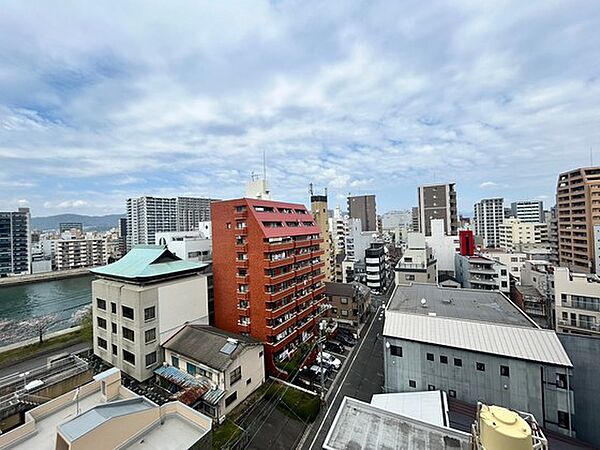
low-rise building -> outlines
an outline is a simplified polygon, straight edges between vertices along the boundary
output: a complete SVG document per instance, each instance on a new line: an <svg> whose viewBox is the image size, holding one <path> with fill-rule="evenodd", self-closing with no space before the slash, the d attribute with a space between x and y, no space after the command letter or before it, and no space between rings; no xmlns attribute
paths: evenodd
<svg viewBox="0 0 600 450"><path fill-rule="evenodd" d="M481 251L481 255L490 259L492 259L500 263L508 268L509 275L519 282L521 278L521 271L525 265L526 257L525 253L513 252L508 252L502 249L486 249Z"/></svg>
<svg viewBox="0 0 600 450"><path fill-rule="evenodd" d="M108 251L106 239L102 238L91 238L73 239L60 239L52 241L53 266L54 270L62 270L100 266L106 264L108 260Z"/></svg>
<svg viewBox="0 0 600 450"><path fill-rule="evenodd" d="M600 276L573 272L569 269L564 267L555 267L554 272L554 285L556 328L560 332L600 336Z"/></svg>
<svg viewBox="0 0 600 450"><path fill-rule="evenodd" d="M542 329L502 293L463 289L448 289L424 283L396 286L385 315L384 335L384 371L386 392L409 392L440 389L446 391L449 397L473 404L483 400L489 403L532 413L541 419L544 428L573 436L572 418L575 411L571 386L572 364L554 331Z"/></svg>
<svg viewBox="0 0 600 450"><path fill-rule="evenodd" d="M431 250L426 243L424 234L420 233L408 233L407 240L407 247L402 257L395 268L395 281L396 285L403 283L421 282L437 284L437 262Z"/></svg>
<svg viewBox="0 0 600 450"><path fill-rule="evenodd" d="M503 223L499 225L498 229L499 233L499 246L505 249L519 252L531 249L548 246L548 227L546 223L535 223L525 222L516 218L505 219Z"/></svg>
<svg viewBox="0 0 600 450"><path fill-rule="evenodd" d="M463 288L483 290L499 290L506 293L510 293L510 280L508 268L499 262L495 260L476 254L471 256L467 255L455 254L455 277L461 284Z"/></svg>
<svg viewBox="0 0 600 450"><path fill-rule="evenodd" d="M172 253L183 260L192 261L208 262L212 260L212 240L201 231L189 231L187 232L157 232L155 237L156 241L156 245L166 246Z"/></svg>
<svg viewBox="0 0 600 450"><path fill-rule="evenodd" d="M143 381L153 376L153 372L164 360L159 346L187 323L209 324L209 277L203 272L208 266L179 259L163 246L136 246L119 261L91 270L98 278L92 282L92 302L94 345L94 354L111 365L117 367L136 380Z"/></svg>
<svg viewBox="0 0 600 450"><path fill-rule="evenodd" d="M221 422L229 413L265 382L264 345L251 337L233 334L210 326L196 325L187 325L163 344L165 355L165 364L155 370L156 374L171 392L178 389L181 393L180 400L202 411Z"/></svg>
<svg viewBox="0 0 600 450"><path fill-rule="evenodd" d="M340 325L355 328L359 327L366 319L371 303L371 294L369 288L357 282L349 283L334 283L326 282L326 295L329 306L328 315Z"/></svg>

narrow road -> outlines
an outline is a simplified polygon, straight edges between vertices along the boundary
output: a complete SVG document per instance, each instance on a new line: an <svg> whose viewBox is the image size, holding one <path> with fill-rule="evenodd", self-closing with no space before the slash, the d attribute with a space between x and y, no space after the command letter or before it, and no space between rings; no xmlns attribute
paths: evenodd
<svg viewBox="0 0 600 450"><path fill-rule="evenodd" d="M0 369L0 379L10 375L16 375L31 370L31 369L45 365L48 357L64 353L75 353L89 348L89 344L85 343L78 343L60 350L55 350L43 355L28 359L22 361L7 367Z"/></svg>

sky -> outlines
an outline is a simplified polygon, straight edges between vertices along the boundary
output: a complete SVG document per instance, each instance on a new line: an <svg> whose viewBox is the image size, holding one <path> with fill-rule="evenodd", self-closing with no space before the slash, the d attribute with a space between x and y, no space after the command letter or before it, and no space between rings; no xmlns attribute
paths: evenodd
<svg viewBox="0 0 600 450"><path fill-rule="evenodd" d="M266 153L268 179L275 199L308 203L308 185L312 182L318 192L328 187L331 207L345 204L346 194L376 194L378 213L415 206L417 185L435 182L457 182L459 210L469 213L475 200L500 195L507 201L541 199L551 207L558 173L600 161L600 8L597 1L349 1L105 1L99 2L2 0L0 10L0 211L29 205L35 217L71 212L95 215L124 212L127 197L188 195L227 198L241 197L252 173L262 173L262 154Z"/></svg>

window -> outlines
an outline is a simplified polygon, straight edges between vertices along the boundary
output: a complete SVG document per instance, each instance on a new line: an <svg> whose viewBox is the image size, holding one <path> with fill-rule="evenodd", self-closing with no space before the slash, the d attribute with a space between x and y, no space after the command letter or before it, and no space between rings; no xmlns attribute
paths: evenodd
<svg viewBox="0 0 600 450"><path fill-rule="evenodd" d="M341 297L340 300L341 304L348 304L348 298L346 297Z"/></svg>
<svg viewBox="0 0 600 450"><path fill-rule="evenodd" d="M122 313L123 317L129 319L133 320L134 318L134 310L131 308L126 306L122 306Z"/></svg>
<svg viewBox="0 0 600 450"><path fill-rule="evenodd" d="M115 302L111 302L111 313L113 314L117 314L117 306Z"/></svg>
<svg viewBox="0 0 600 450"><path fill-rule="evenodd" d="M102 299L98 298L97 299L97 308L102 310L106 310L106 301Z"/></svg>
<svg viewBox="0 0 600 450"><path fill-rule="evenodd" d="M501 284L502 287L505 288L508 286L506 281L502 281Z"/></svg>
<svg viewBox="0 0 600 450"><path fill-rule="evenodd" d="M156 363L157 359L157 356L156 351L146 354L145 358L146 366L147 367L151 366Z"/></svg>
<svg viewBox="0 0 600 450"><path fill-rule="evenodd" d="M128 351L124 349L123 350L123 360L133 365L135 365L135 355Z"/></svg>
<svg viewBox="0 0 600 450"><path fill-rule="evenodd" d="M113 322L111 322L111 330L113 334L117 334L117 324Z"/></svg>
<svg viewBox="0 0 600 450"><path fill-rule="evenodd" d="M409 380L409 387L414 388L416 388L416 381L414 380Z"/></svg>
<svg viewBox="0 0 600 450"><path fill-rule="evenodd" d="M558 388L565 389L567 388L567 381L566 374L558 373L556 375L556 385Z"/></svg>
<svg viewBox="0 0 600 450"><path fill-rule="evenodd" d="M263 356L263 351L260 351L259 354L259 358L262 358Z"/></svg>
<svg viewBox="0 0 600 450"><path fill-rule="evenodd" d="M500 274L501 272L501 276L506 276L507 274L507 270L505 269L501 269Z"/></svg>
<svg viewBox="0 0 600 450"><path fill-rule="evenodd" d="M456 391L451 389L448 392L449 397L454 398L456 398Z"/></svg>
<svg viewBox="0 0 600 450"><path fill-rule="evenodd" d="M252 381L252 379L250 378L246 380L246 385L250 385Z"/></svg>
<svg viewBox="0 0 600 450"><path fill-rule="evenodd" d="M230 372L230 386L234 384L241 379L241 367L237 367L237 368Z"/></svg>
<svg viewBox="0 0 600 450"><path fill-rule="evenodd" d="M226 398L225 402L225 406L227 407L237 400L237 391Z"/></svg>
<svg viewBox="0 0 600 450"><path fill-rule="evenodd" d="M186 365L186 369L189 374L193 376L195 376L197 373L197 367L194 365L188 362Z"/></svg>
<svg viewBox="0 0 600 450"><path fill-rule="evenodd" d="M154 328L145 331L145 343L150 343L155 341L156 339L156 329Z"/></svg>
<svg viewBox="0 0 600 450"><path fill-rule="evenodd" d="M226 229L231 229L231 222L227 222L226 225Z"/></svg>
<svg viewBox="0 0 600 450"><path fill-rule="evenodd" d="M171 357L171 365L177 368L179 368L179 358L177 356L173 355Z"/></svg>
<svg viewBox="0 0 600 450"><path fill-rule="evenodd" d="M501 365L500 368L500 375L502 376L509 377L510 375L509 367L507 366Z"/></svg>
<svg viewBox="0 0 600 450"><path fill-rule="evenodd" d="M427 353L426 358L430 361L434 361L434 355L431 353Z"/></svg>
<svg viewBox="0 0 600 450"><path fill-rule="evenodd" d="M403 356L402 347L400 346L390 345L390 351L391 355L396 356L402 357Z"/></svg>
<svg viewBox="0 0 600 450"><path fill-rule="evenodd" d="M118 354L118 350L116 345L114 344L112 344L112 354L116 356Z"/></svg>
<svg viewBox="0 0 600 450"><path fill-rule="evenodd" d="M412 281L416 280L415 279L415 275L411 274L405 274L405 280Z"/></svg>
<svg viewBox="0 0 600 450"><path fill-rule="evenodd" d="M428 387L428 391L434 391L435 389L435 385L433 385L429 384Z"/></svg>
<svg viewBox="0 0 600 450"><path fill-rule="evenodd" d="M558 425L559 427L568 429L569 427L569 414L566 412L558 410Z"/></svg>
<svg viewBox="0 0 600 450"><path fill-rule="evenodd" d="M348 310L341 310L341 316L344 317L348 317Z"/></svg>
<svg viewBox="0 0 600 450"><path fill-rule="evenodd" d="M485 371L485 364L480 362L476 362L476 369L479 371Z"/></svg>
<svg viewBox="0 0 600 450"><path fill-rule="evenodd" d="M105 339L98 337L97 340L98 347L102 348L103 349L107 349L107 342Z"/></svg>
<svg viewBox="0 0 600 450"><path fill-rule="evenodd" d="M440 355L440 363L444 364L448 364L448 357L444 355Z"/></svg>
<svg viewBox="0 0 600 450"><path fill-rule="evenodd" d="M123 338L133 342L135 341L134 336L134 331L126 327L122 327L122 332Z"/></svg>
<svg viewBox="0 0 600 450"><path fill-rule="evenodd" d="M144 309L144 319L145 321L149 321L155 319L156 315L156 308L153 306Z"/></svg>
<svg viewBox="0 0 600 450"><path fill-rule="evenodd" d="M102 329L106 329L107 327L107 322L104 318L100 317L97 317L97 321L98 327Z"/></svg>
<svg viewBox="0 0 600 450"><path fill-rule="evenodd" d="M462 367L462 359L458 358L454 358L454 365L457 367Z"/></svg>

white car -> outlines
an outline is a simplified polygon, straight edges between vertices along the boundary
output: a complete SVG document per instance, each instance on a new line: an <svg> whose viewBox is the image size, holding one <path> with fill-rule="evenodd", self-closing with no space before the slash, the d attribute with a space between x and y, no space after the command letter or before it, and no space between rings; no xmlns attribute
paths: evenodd
<svg viewBox="0 0 600 450"><path fill-rule="evenodd" d="M340 369L342 364L340 360L329 353L325 352L321 352L317 357L317 362L321 363L321 357L324 364L327 364L336 370Z"/></svg>

